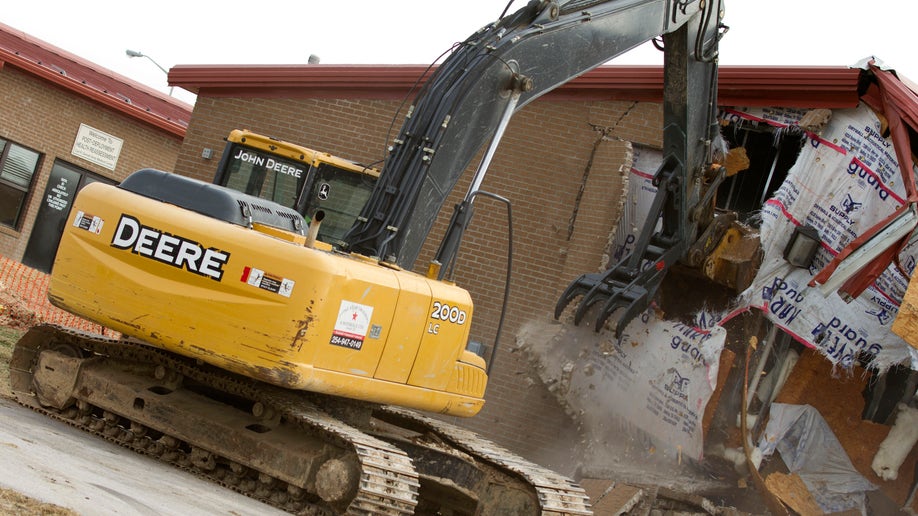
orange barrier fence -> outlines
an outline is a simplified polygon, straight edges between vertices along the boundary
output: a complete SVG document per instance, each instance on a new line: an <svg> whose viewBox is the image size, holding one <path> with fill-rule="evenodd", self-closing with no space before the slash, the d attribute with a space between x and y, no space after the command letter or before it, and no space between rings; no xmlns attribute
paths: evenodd
<svg viewBox="0 0 918 516"><path fill-rule="evenodd" d="M0 256L0 294L3 294L0 311L0 316L5 311L17 310L19 322L32 324L43 323L50 323L100 334L113 334L114 331L88 321L51 305L47 298L47 292L50 276L40 271L33 269L7 257Z"/></svg>

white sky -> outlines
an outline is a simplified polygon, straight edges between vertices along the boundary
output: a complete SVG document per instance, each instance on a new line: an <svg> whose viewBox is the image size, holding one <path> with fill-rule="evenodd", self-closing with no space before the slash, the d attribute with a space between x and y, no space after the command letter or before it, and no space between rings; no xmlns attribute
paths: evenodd
<svg viewBox="0 0 918 516"><path fill-rule="evenodd" d="M496 18L506 6L506 0L396 0L392 1L364 0L311 2L307 0L274 0L267 2L243 2L236 0L159 0L155 2L76 2L68 0L31 0L6 6L0 15L1 22L135 80L168 93L166 77L148 58L127 58L126 48L145 53L167 70L177 64L282 64L305 63L311 53L327 64L427 64L480 27ZM918 24L918 0L725 0L728 32L721 43L721 65L850 65L872 54L911 80L918 80L918 58L913 41ZM647 45L616 59L613 64L661 64L662 55ZM194 96L176 87L174 96L191 103ZM515 0L511 12L524 5L526 0Z"/></svg>

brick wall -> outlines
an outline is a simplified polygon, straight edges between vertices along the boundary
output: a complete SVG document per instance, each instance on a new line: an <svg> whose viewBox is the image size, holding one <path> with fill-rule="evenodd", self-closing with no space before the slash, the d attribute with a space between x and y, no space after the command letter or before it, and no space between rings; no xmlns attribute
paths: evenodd
<svg viewBox="0 0 918 516"><path fill-rule="evenodd" d="M546 388L531 375L521 354L513 351L516 331L529 318L549 319L558 296L579 273L597 271L604 262L608 240L621 211L622 193L631 161L630 142L659 147L661 143L662 109L660 105L626 102L535 101L517 114L512 120L481 189L509 198L513 202L514 262L510 304L483 411L476 418L453 421L478 432L523 455L547 465L564 470L572 444L578 441L576 430ZM403 119L392 116L401 103L393 101L355 100L199 98L176 167L176 172L211 181L224 145L223 139L233 128L244 128L365 163L383 159L385 147L398 131ZM472 338L491 344L497 328L505 278L507 247L507 213L503 205L486 197L478 197L472 227L466 234L458 260L456 282L471 292L475 305ZM467 191L471 174L466 174L451 194L417 263L421 268L432 257L454 206ZM204 147L215 150L212 160L200 158Z"/></svg>
<svg viewBox="0 0 918 516"><path fill-rule="evenodd" d="M33 180L21 226L18 231L0 225L0 254L18 260L22 258L54 160L59 159L118 182L136 169L150 167L169 170L173 168L181 145L181 141L147 125L140 123L69 92L51 87L47 83L11 67L3 67L0 72L0 136L41 153L40 167ZM124 140L116 171L112 171L71 155L72 147L81 122Z"/></svg>

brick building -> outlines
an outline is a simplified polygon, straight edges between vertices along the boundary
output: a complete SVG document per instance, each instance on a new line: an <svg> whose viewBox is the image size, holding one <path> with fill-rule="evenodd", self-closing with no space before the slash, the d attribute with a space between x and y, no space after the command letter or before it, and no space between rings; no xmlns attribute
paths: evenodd
<svg viewBox="0 0 918 516"><path fill-rule="evenodd" d="M116 182L142 167L157 168L211 181L230 130L243 128L368 164L378 164L398 129L422 66L291 65L287 66L176 66L169 72L169 82L199 95L193 108L6 26L0 25L0 242L0 255L48 270L55 249L54 226L67 218L70 198L79 186L93 180ZM514 256L510 303L483 410L477 417L459 423L531 459L568 473L571 449L580 439L576 428L514 347L516 334L528 320L549 320L559 293L580 273L598 270L609 260L608 241L618 222L635 148L660 149L662 130L662 70L657 67L603 67L586 74L527 106L514 117L481 189L507 197L513 204ZM721 107L848 108L857 105L859 71L843 68L721 67L718 100ZM472 338L491 345L497 330L506 273L508 222L504 206L482 199L458 259L457 282L471 292L476 308ZM768 151L772 133L749 131L742 138L753 165L746 177L764 176L777 157ZM422 267L432 255L452 210L447 207L441 214L417 263ZM460 182L445 206L454 204L468 188L469 177ZM81 150L78 144L101 147L103 156ZM749 197L755 205L763 191L753 184Z"/></svg>
<svg viewBox="0 0 918 516"><path fill-rule="evenodd" d="M475 418L458 422L532 459L564 471L578 433L546 387L533 378L521 353L514 352L516 332L530 319L549 320L559 294L578 274L597 270L608 259L607 246L622 209L622 194L634 147L661 148L662 70L657 67L605 67L592 71L525 107L513 117L481 189L506 197L513 203L514 257L509 307L483 411ZM169 82L199 95L175 168L176 173L211 180L226 136L232 129L242 128L373 165L384 159L386 146L396 134L416 80L426 69L419 66L350 66L340 65L242 66L179 66L170 69ZM851 107L857 104L857 71L838 68L790 68L730 67L721 69L720 104L726 106ZM475 217L459 254L456 281L471 292L476 309L471 338L490 344L497 331L506 275L508 220L504 206L484 199L476 204ZM422 267L431 259L454 205L467 190L471 175L466 173L446 204L417 263Z"/></svg>
<svg viewBox="0 0 918 516"><path fill-rule="evenodd" d="M147 166L171 169L177 157L191 113L190 106L0 23L0 203L0 254L47 272L50 268L63 224L69 213L70 200L80 186L92 181L119 182L134 170Z"/></svg>

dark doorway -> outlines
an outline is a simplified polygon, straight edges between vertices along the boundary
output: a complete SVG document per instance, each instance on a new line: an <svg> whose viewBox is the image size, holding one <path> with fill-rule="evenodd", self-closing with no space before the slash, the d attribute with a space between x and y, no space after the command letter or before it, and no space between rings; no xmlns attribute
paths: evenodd
<svg viewBox="0 0 918 516"><path fill-rule="evenodd" d="M86 185L98 181L115 185L114 181L93 174L72 164L56 160L52 168L31 234L25 250L22 262L26 265L47 273L51 270L63 230L70 217L70 212L76 193Z"/></svg>

